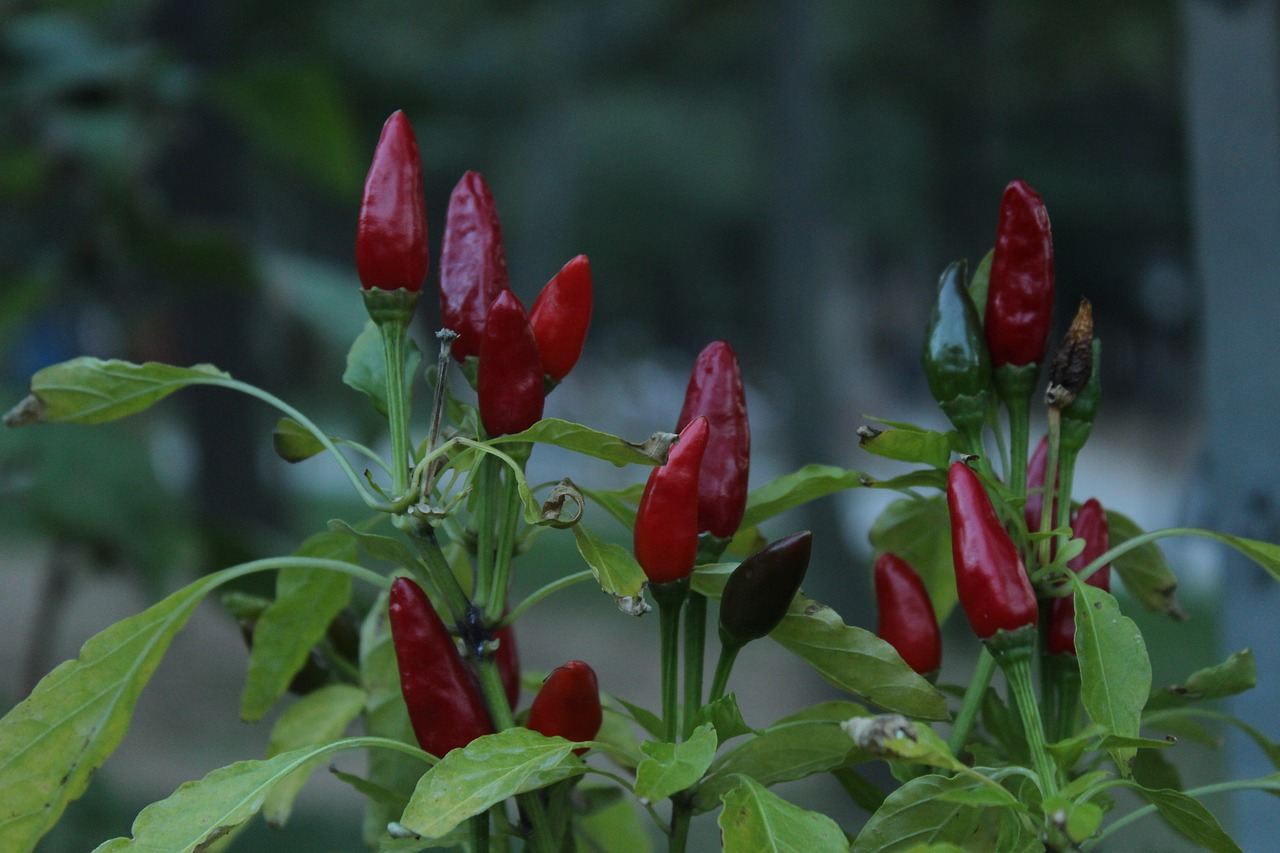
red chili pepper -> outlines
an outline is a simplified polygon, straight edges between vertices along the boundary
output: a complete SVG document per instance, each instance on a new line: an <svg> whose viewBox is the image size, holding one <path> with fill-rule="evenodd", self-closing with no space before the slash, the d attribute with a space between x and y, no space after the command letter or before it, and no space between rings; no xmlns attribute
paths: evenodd
<svg viewBox="0 0 1280 853"><path fill-rule="evenodd" d="M557 736L576 742L594 740L602 724L602 714L597 677L589 665L574 659L556 669L547 677L531 705L526 727L549 737ZM585 747L574 751L579 755L587 751Z"/></svg>
<svg viewBox="0 0 1280 853"><path fill-rule="evenodd" d="M440 268L440 296L442 325L460 335L452 344L452 354L460 362L469 356L479 355L488 310L500 293L509 290L509 281L499 219L492 195L482 176L478 172L467 171L452 192L446 217Z"/></svg>
<svg viewBox="0 0 1280 853"><path fill-rule="evenodd" d="M520 691L520 681L521 677L518 648L513 624L509 624L493 633L493 638L499 642L495 655L495 660L509 706L514 709L518 703Z"/></svg>
<svg viewBox="0 0 1280 853"><path fill-rule="evenodd" d="M962 462L955 462L950 467L947 486L947 500L952 529L952 548L959 601L973 629L979 638L986 640L1001 630L1013 631L1036 623L1038 614L1037 601L1017 549L1002 525L977 475Z"/></svg>
<svg viewBox="0 0 1280 853"><path fill-rule="evenodd" d="M1039 532L1044 501L1048 448L1048 435L1042 437L1028 463L1026 481L1026 489L1027 497L1024 506L1024 518L1029 532ZM1056 498L1051 513L1051 523L1056 523L1058 507ZM1055 478L1055 494L1057 490L1057 478Z"/></svg>
<svg viewBox="0 0 1280 853"><path fill-rule="evenodd" d="M1109 528L1105 511L1097 499L1090 499L1077 511L1072 523L1073 537L1085 540L1085 549L1068 563L1068 567L1075 571L1081 571L1109 549ZM1053 600L1046 640L1046 645L1050 654L1076 654L1074 643L1075 628L1074 611L1074 595L1070 594ZM1109 592L1111 588L1110 563L1100 568L1085 579L1085 583Z"/></svg>
<svg viewBox="0 0 1280 853"><path fill-rule="evenodd" d="M1041 196L1021 180L1015 180L1007 186L1002 199L993 258L990 273L984 322L987 342L993 368L1037 364L1043 361L1049 332L1054 292L1054 258L1049 218Z"/></svg>
<svg viewBox="0 0 1280 853"><path fill-rule="evenodd" d="M683 579L691 573L696 558L698 541L698 490L699 468L707 445L709 428L707 418L699 416L681 431L677 440L670 450L667 462L653 469L648 479L637 512L634 529L634 549L637 560L651 583L665 583Z"/></svg>
<svg viewBox="0 0 1280 853"><path fill-rule="evenodd" d="M699 473L698 529L721 539L732 537L740 525L746 505L750 455L750 433L745 396L735 352L726 341L714 341L701 352L693 368L676 428L678 433L698 415L707 417L710 433Z"/></svg>
<svg viewBox="0 0 1280 853"><path fill-rule="evenodd" d="M418 291L426 277L429 257L421 159L415 135L403 112L397 110L385 121L365 183L356 236L356 264L359 277L365 289Z"/></svg>
<svg viewBox="0 0 1280 853"><path fill-rule="evenodd" d="M536 337L544 373L556 382L561 381L572 369L580 357L591 317L593 297L590 267L587 255L579 255L567 263L543 288L530 313L530 324Z"/></svg>
<svg viewBox="0 0 1280 853"><path fill-rule="evenodd" d="M477 373L477 394L481 421L490 437L522 432L542 417L545 398L542 369L535 338L522 305L511 291L505 289L488 309L488 315L482 335Z"/></svg>
<svg viewBox="0 0 1280 853"><path fill-rule="evenodd" d="M874 578L879 617L877 634L880 638L892 645L905 662L919 674L926 675L937 672L941 666L942 647L941 636L935 613L923 581L911 565L894 554L884 553L875 561Z"/></svg>
<svg viewBox="0 0 1280 853"><path fill-rule="evenodd" d="M413 580L401 577L392 583L389 600L389 614L392 636L399 667L402 691L417 740L423 749L438 758L455 748L464 747L477 737L493 733L493 727L474 676L460 656L450 634L423 591Z"/></svg>

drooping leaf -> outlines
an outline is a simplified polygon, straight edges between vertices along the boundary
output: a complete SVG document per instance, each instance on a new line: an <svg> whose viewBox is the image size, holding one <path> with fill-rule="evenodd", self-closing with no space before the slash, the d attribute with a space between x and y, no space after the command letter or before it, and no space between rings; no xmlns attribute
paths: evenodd
<svg viewBox="0 0 1280 853"><path fill-rule="evenodd" d="M201 364L186 368L152 362L138 364L122 361L81 357L44 368L33 375L30 386L31 394L5 415L5 425L16 426L42 422L103 423L140 412L167 396L185 387L200 384L217 384L231 379L228 374L210 365Z"/></svg>
<svg viewBox="0 0 1280 853"><path fill-rule="evenodd" d="M631 615L641 615L649 610L643 596L643 589L647 578L630 550L618 544L604 542L580 523L571 527L580 554L600 584L602 590L613 597L620 610Z"/></svg>
<svg viewBox="0 0 1280 853"><path fill-rule="evenodd" d="M910 780L888 796L879 810L872 815L853 843L849 853L903 853L921 842L957 844L961 846L977 827L981 816L981 809L953 802L947 797L957 792L974 789L982 785L980 781L964 776L947 777L936 775L927 775Z"/></svg>
<svg viewBox="0 0 1280 853"><path fill-rule="evenodd" d="M830 817L802 809L780 798L749 777L740 776L738 785L723 795L724 808L718 820L725 853L845 853L849 845L839 826Z"/></svg>
<svg viewBox="0 0 1280 853"><path fill-rule="evenodd" d="M1091 720L1112 734L1122 737L1138 737L1142 710L1149 694L1151 681L1150 663L1141 633L1133 621L1121 613L1117 602L1110 594L1096 587L1078 584L1075 592L1076 646L1081 675L1081 699ZM1110 751L1123 773L1128 773L1128 763L1134 758L1134 748L1120 747Z"/></svg>
<svg viewBox="0 0 1280 853"><path fill-rule="evenodd" d="M654 802L664 799L697 783L706 771L715 755L717 744L715 729L709 724L702 724L682 743L672 743L660 741L647 741L639 747L647 757L637 768L635 791L637 797Z"/></svg>
<svg viewBox="0 0 1280 853"><path fill-rule="evenodd" d="M1242 853L1241 849L1226 832L1213 814L1200 802L1184 793L1167 789L1149 789L1131 782L1128 786L1154 806L1165 821L1180 834L1206 849L1220 853Z"/></svg>
<svg viewBox="0 0 1280 853"><path fill-rule="evenodd" d="M553 418L545 418L519 433L502 436L492 440L495 444L507 442L530 442L547 444L606 461L620 467L630 464L654 466L658 462L622 438L571 422Z"/></svg>
<svg viewBox="0 0 1280 853"><path fill-rule="evenodd" d="M346 367L342 377L343 382L350 387L367 395L376 410L385 417L387 413L386 382L386 364L381 333L373 320L369 320L360 334L353 343L348 353ZM422 354L410 339L406 344L404 374L407 395L422 360Z"/></svg>
<svg viewBox="0 0 1280 853"><path fill-rule="evenodd" d="M282 417L277 422L272 435L273 448L278 456L287 462L296 463L312 457L324 451L324 447L314 435L293 418Z"/></svg>
<svg viewBox="0 0 1280 853"><path fill-rule="evenodd" d="M861 486L865 475L858 471L826 465L809 464L794 472L776 478L770 482L750 492L741 526L745 528L757 525L788 510L833 493Z"/></svg>
<svg viewBox="0 0 1280 853"><path fill-rule="evenodd" d="M303 667L313 646L323 638L331 621L350 602L351 576L331 571L306 568L285 568L279 573L275 600L257 621L241 705L241 717L248 721L260 720L287 690L292 679ZM338 533L326 532L310 537L296 552L297 556L323 558L355 563L355 548L351 539Z"/></svg>
<svg viewBox="0 0 1280 853"><path fill-rule="evenodd" d="M1234 653L1223 663L1199 670L1188 677L1182 684L1160 687L1152 692L1146 704L1145 712L1180 706L1196 701L1212 700L1238 694L1253 688L1257 681L1256 665L1251 651L1246 649Z"/></svg>
<svg viewBox="0 0 1280 853"><path fill-rule="evenodd" d="M478 738L465 748L452 750L420 780L400 821L408 829L427 838L438 838L448 833L465 820L512 796L541 788L558 781L585 773L584 763L572 754L574 744L562 738L552 738L518 727Z"/></svg>
<svg viewBox="0 0 1280 853"><path fill-rule="evenodd" d="M322 688L302 698L283 712L273 728L267 757L271 758L298 748L322 745L340 738L347 728L364 709L366 694L362 689L350 685L334 684ZM276 784L267 796L263 806L264 817L270 826L281 827L286 823L298 794L308 779L313 768L308 766L294 772Z"/></svg>
<svg viewBox="0 0 1280 853"><path fill-rule="evenodd" d="M1168 613L1176 618L1180 617L1182 612L1176 600L1177 579L1157 543L1150 542L1125 553L1114 560L1112 564L1128 591L1148 610ZM1107 513L1110 546L1114 548L1144 532L1131 518L1108 508Z"/></svg>

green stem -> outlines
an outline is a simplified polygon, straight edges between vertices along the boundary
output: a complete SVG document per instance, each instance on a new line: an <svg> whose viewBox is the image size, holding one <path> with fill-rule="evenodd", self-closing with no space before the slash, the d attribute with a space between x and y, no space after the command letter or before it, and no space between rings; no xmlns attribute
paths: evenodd
<svg viewBox="0 0 1280 853"><path fill-rule="evenodd" d="M406 526L409 537L426 566L424 573L419 566L412 565L408 567L430 592L434 591L449 613L455 624L462 625L466 620L470 604L438 542L433 528L426 524Z"/></svg>
<svg viewBox="0 0 1280 853"><path fill-rule="evenodd" d="M382 339L386 376L385 388L386 392L387 412L392 444L392 455L391 464L394 495L398 498L404 495L409 482L411 450L408 428L409 414L404 373L404 363L406 328L402 323L393 321L378 323Z"/></svg>
<svg viewBox="0 0 1280 853"><path fill-rule="evenodd" d="M649 585L659 607L660 625L661 682L663 715L665 727L665 740L672 743L676 742L680 733L678 672L679 658L680 615L688 590L688 580Z"/></svg>
<svg viewBox="0 0 1280 853"><path fill-rule="evenodd" d="M487 810L473 816L470 820L470 832L471 844L470 853L489 853L490 843L490 825L489 814Z"/></svg>
<svg viewBox="0 0 1280 853"><path fill-rule="evenodd" d="M954 721L948 745L952 753L958 756L967 742L987 689L996 667L996 661L988 649L984 646L981 651L971 680L963 698L961 707Z"/></svg>
<svg viewBox="0 0 1280 853"><path fill-rule="evenodd" d="M493 576L490 600L482 605L487 621L491 623L501 618L506 605L517 525L521 519L523 505L520 498L515 474L508 468L504 473L501 509L498 519L498 534L493 563Z"/></svg>
<svg viewBox="0 0 1280 853"><path fill-rule="evenodd" d="M671 827L668 842L668 853L682 853L686 849L692 814L692 804L687 794L682 792L672 798L672 810Z"/></svg>
<svg viewBox="0 0 1280 853"><path fill-rule="evenodd" d="M1040 532L1047 532L1055 527L1056 519L1053 512L1059 477L1058 472L1061 414L1057 407L1050 407L1048 413L1048 435L1045 474L1042 492L1043 498L1039 526ZM1038 542L1037 555L1037 565L1041 567L1049 565L1051 558L1051 545L1054 539L1046 538ZM1067 504L1069 512L1070 496L1067 495Z"/></svg>
<svg viewBox="0 0 1280 853"><path fill-rule="evenodd" d="M685 609L684 634L684 667L683 678L684 700L684 737L689 737L694 719L701 707L707 602L706 598L698 592L690 591Z"/></svg>
<svg viewBox="0 0 1280 853"><path fill-rule="evenodd" d="M1033 692L1031 665L1031 645L1025 649L1010 649L996 658L1004 672L1023 724L1029 749L1034 767L1040 779L1040 787L1046 800L1056 795L1058 790L1057 768L1047 750L1044 733L1043 721Z"/></svg>
<svg viewBox="0 0 1280 853"><path fill-rule="evenodd" d="M1051 656L1049 663L1049 677L1055 681L1057 686L1057 700L1055 710L1056 715L1053 721L1052 736L1055 742L1063 740L1075 734L1077 711L1079 705L1081 692L1081 681L1078 661L1074 656L1066 654Z"/></svg>
<svg viewBox="0 0 1280 853"><path fill-rule="evenodd" d="M708 702L713 702L723 697L734 663L739 652L745 644L725 637L722 631L721 636L721 647L714 675Z"/></svg>
<svg viewBox="0 0 1280 853"><path fill-rule="evenodd" d="M1231 538L1219 532L1202 528L1174 527L1144 533L1127 540L1113 547L1076 573L1081 580L1085 580L1102 567L1114 561L1128 552L1162 538L1181 536L1197 536L1223 542L1232 546ZM1045 572L1042 568L1032 580L1037 581L1043 578Z"/></svg>
<svg viewBox="0 0 1280 853"><path fill-rule="evenodd" d="M1275 784L1271 777L1262 777L1257 779L1220 782L1182 791L1184 795L1197 799L1211 795L1235 791L1258 790L1276 791ZM1148 804L1129 813L1115 821L1088 842L1089 850L1097 846L1109 836L1130 824L1157 811L1156 805ZM1105 787L1125 787L1129 784L1123 780L1115 780L1107 783Z"/></svg>
<svg viewBox="0 0 1280 853"><path fill-rule="evenodd" d="M477 606L486 608L493 595L495 539L498 511L498 502L501 498L501 472L499 459L485 453L478 461L476 471L479 490L474 496L479 503L477 515L476 562L472 596Z"/></svg>
<svg viewBox="0 0 1280 853"><path fill-rule="evenodd" d="M527 596L493 627L498 628L504 627L515 622L521 615L535 604L555 593L572 586L593 579L594 573L588 569L565 576L542 587Z"/></svg>

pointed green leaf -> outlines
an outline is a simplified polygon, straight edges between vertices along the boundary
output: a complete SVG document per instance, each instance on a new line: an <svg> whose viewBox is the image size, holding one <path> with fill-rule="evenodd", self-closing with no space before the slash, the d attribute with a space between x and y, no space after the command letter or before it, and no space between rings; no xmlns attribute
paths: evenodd
<svg viewBox="0 0 1280 853"><path fill-rule="evenodd" d="M68 804L83 793L90 778L122 740L140 692L153 673L175 634L183 627L197 603L227 577L227 571L208 576L176 592L141 613L110 626L84 643L77 660L64 662L38 683L33 692L0 720L0 849L22 853L30 851L61 815Z"/></svg>
<svg viewBox="0 0 1280 853"><path fill-rule="evenodd" d="M377 411L385 417L387 412L386 387L386 369L384 349L381 333L373 320L369 320L360 334L353 343L347 357L347 363L342 379L346 385L367 395ZM422 355L412 340L407 340L406 347L404 375L407 395L422 360Z"/></svg>
<svg viewBox="0 0 1280 853"><path fill-rule="evenodd" d="M783 621L770 635L777 642L810 664L822 677L835 686L884 709L920 719L945 719L948 714L945 698L926 680L906 665L891 646L870 632L844 624L834 610L801 594L796 597Z"/></svg>
<svg viewBox="0 0 1280 853"><path fill-rule="evenodd" d="M331 621L350 601L352 581L350 576L333 571L307 568L287 568L280 571L277 580L276 599L257 621L241 705L241 717L248 721L260 720L287 690L292 679L303 667L313 646L323 638ZM296 552L297 556L324 558L355 563L354 542L339 533L327 532L310 537Z"/></svg>
<svg viewBox="0 0 1280 853"><path fill-rule="evenodd" d="M1167 823L1180 834L1206 849L1220 853L1242 853L1241 849L1226 832L1213 814L1201 803L1184 793L1166 789L1149 789L1136 784L1128 785L1154 806Z"/></svg>
<svg viewBox="0 0 1280 853"><path fill-rule="evenodd" d="M302 747L321 745L339 739L347 728L363 711L367 694L360 688L348 685L335 684L324 687L302 698L283 712L273 728L267 757L271 758ZM269 826L280 827L287 823L294 801L309 777L312 767L304 767L277 783L268 795L263 806L264 816Z"/></svg>
<svg viewBox="0 0 1280 853"><path fill-rule="evenodd" d="M1112 564L1128 591L1148 610L1168 613L1176 618L1182 614L1176 599L1177 579L1158 545L1153 542L1148 542L1116 558ZM1144 532L1133 520L1122 514L1108 509L1107 514L1110 547L1114 548Z"/></svg>
<svg viewBox="0 0 1280 853"><path fill-rule="evenodd" d="M621 438L571 422L547 417L522 432L499 437L492 440L494 444L506 442L530 442L547 444L610 462L619 467L634 464L653 466L657 461Z"/></svg>
<svg viewBox="0 0 1280 853"><path fill-rule="evenodd" d="M294 463L302 461L323 452L325 448L313 434L293 418L282 417L277 422L272 434L273 448L278 456L287 462Z"/></svg>
<svg viewBox="0 0 1280 853"><path fill-rule="evenodd" d="M1091 720L1112 734L1123 737L1138 737L1142 710L1149 694L1151 681L1150 663L1141 633L1132 620L1122 614L1114 597L1099 588L1078 583L1075 593L1076 645L1081 674L1081 698ZM1128 764L1134 757L1134 749L1126 747L1110 751L1123 772L1128 773Z"/></svg>
<svg viewBox="0 0 1280 853"><path fill-rule="evenodd" d="M949 435L902 423L892 423L893 429L880 430L865 426L858 428L859 446L872 454L904 462L926 464L937 469L946 469L950 461L952 443ZM879 421L888 424L892 422Z"/></svg>
<svg viewBox="0 0 1280 853"><path fill-rule="evenodd" d="M971 278L968 290L980 319L984 319L989 283L990 271L994 252L994 248L984 256L975 269Z"/></svg>
<svg viewBox="0 0 1280 853"><path fill-rule="evenodd" d="M187 368L152 362L137 364L121 361L81 357L39 370L31 379L31 394L5 416L5 424L13 426L42 422L104 423L139 412L178 390L194 384L217 384L219 380L229 380L230 376L210 365L202 364Z"/></svg>
<svg viewBox="0 0 1280 853"><path fill-rule="evenodd" d="M734 693L729 693L699 709L692 724L696 727L709 722L715 729L718 745L739 736L751 733L752 729L748 726L743 718Z"/></svg>
<svg viewBox="0 0 1280 853"><path fill-rule="evenodd" d="M1196 701L1212 700L1238 694L1253 688L1257 681L1256 665L1251 651L1246 649L1234 653L1223 663L1202 669L1189 676L1183 684L1161 687L1153 691L1147 702L1145 711L1149 712L1166 708L1177 707Z"/></svg>
<svg viewBox="0 0 1280 853"><path fill-rule="evenodd" d="M717 744L715 729L709 724L703 724L696 729L687 740L678 744L659 741L648 741L640 745L641 751L648 756L638 767L634 789L637 797L652 802L657 802L694 785L702 778L715 755Z"/></svg>
<svg viewBox="0 0 1280 853"><path fill-rule="evenodd" d="M629 713L632 719L648 732L652 738L662 738L665 732L665 726L660 717L647 709L616 697L617 702L623 706Z"/></svg>
<svg viewBox="0 0 1280 853"><path fill-rule="evenodd" d="M613 491L597 491L586 489L581 489L584 495L593 502L603 508L628 530L632 530L634 526L637 507L643 493L645 483L641 482L625 489Z"/></svg>
<svg viewBox="0 0 1280 853"><path fill-rule="evenodd" d="M613 597L620 610L631 615L641 615L650 609L643 599L643 589L647 578L629 549L615 543L606 543L592 533L582 524L578 522L572 529L579 552L600 584L602 590Z"/></svg>
<svg viewBox="0 0 1280 853"><path fill-rule="evenodd" d="M351 542L371 557L401 568L407 568L418 563L417 557L407 544L401 540L390 537L365 532L357 529L341 519L333 519L327 524L332 534Z"/></svg>
<svg viewBox="0 0 1280 853"><path fill-rule="evenodd" d="M499 733L478 738L465 748L453 750L421 778L400 821L408 829L427 838L440 838L467 819L512 796L544 787L558 781L585 773L585 765L572 754L574 744L562 738L549 738L523 728L512 728Z"/></svg>
<svg viewBox="0 0 1280 853"><path fill-rule="evenodd" d="M981 816L981 809L951 802L947 797L955 792L973 789L983 785L980 781L964 776L945 777L936 775L928 775L910 780L888 796L879 810L870 817L851 847L850 853L904 853L923 841L934 844L949 843L962 845L976 828Z"/></svg>
<svg viewBox="0 0 1280 853"><path fill-rule="evenodd" d="M785 801L748 777L741 776L738 785L723 795L724 808L718 820L725 853L846 853L849 844L839 826L825 815L804 810Z"/></svg>
<svg viewBox="0 0 1280 853"><path fill-rule="evenodd" d="M861 486L865 475L858 471L826 465L810 464L792 473L781 476L748 494L747 506L740 526L744 528L757 525L788 510L833 493Z"/></svg>

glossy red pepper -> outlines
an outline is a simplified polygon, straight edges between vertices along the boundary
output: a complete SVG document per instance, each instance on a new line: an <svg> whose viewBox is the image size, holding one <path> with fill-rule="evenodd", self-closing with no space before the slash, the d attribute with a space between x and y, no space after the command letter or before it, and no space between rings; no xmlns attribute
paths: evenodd
<svg viewBox="0 0 1280 853"><path fill-rule="evenodd" d="M1042 437L1028 463L1026 482L1027 495L1024 507L1024 518L1029 532L1039 532L1044 501L1048 447L1048 435ZM1051 521L1057 518L1058 507L1055 499L1051 514Z"/></svg>
<svg viewBox="0 0 1280 853"><path fill-rule="evenodd" d="M676 428L678 433L698 415L707 417L710 433L699 473L698 530L722 539L732 537L741 523L747 501L750 454L750 433L745 396L736 355L727 341L714 341L699 354L693 368Z"/></svg>
<svg viewBox="0 0 1280 853"><path fill-rule="evenodd" d="M505 289L490 306L482 336L477 373L477 393L480 416L486 432L492 437L522 432L542 417L545 395L542 369L536 341L522 305L511 291Z"/></svg>
<svg viewBox="0 0 1280 853"><path fill-rule="evenodd" d="M910 564L891 553L884 553L876 561L874 567L874 579L878 610L878 636L890 644L913 670L922 675L936 673L941 667L942 647L941 635L936 616L923 580Z"/></svg>
<svg viewBox="0 0 1280 853"><path fill-rule="evenodd" d="M480 173L467 171L452 192L447 212L441 256L439 287L442 325L459 334L452 346L452 354L460 362L469 356L479 356L488 310L500 293L509 290L509 280L497 209L489 188Z"/></svg>
<svg viewBox="0 0 1280 853"><path fill-rule="evenodd" d="M952 548L959 601L971 626L980 639L987 640L1001 630L1010 631L1036 624L1038 613L1037 602L1017 548L1002 525L978 476L961 461L950 466L947 485L947 500L952 529Z"/></svg>
<svg viewBox="0 0 1280 853"><path fill-rule="evenodd" d="M429 257L421 159L415 135L403 112L397 110L385 122L366 180L358 222L356 242L356 264L359 277L365 289L418 291L427 275Z"/></svg>
<svg viewBox="0 0 1280 853"><path fill-rule="evenodd" d="M1007 186L1002 199L984 317L985 334L993 369L1008 365L1016 367L1042 363L1050 329L1054 287L1054 257L1049 217L1039 194L1021 180L1015 180Z"/></svg>
<svg viewBox="0 0 1280 853"><path fill-rule="evenodd" d="M509 624L493 633L493 638L499 642L494 656L509 706L514 709L518 703L520 691L520 681L521 677L518 648L513 624Z"/></svg>
<svg viewBox="0 0 1280 853"><path fill-rule="evenodd" d="M413 580L401 577L392 582L389 600L389 620L400 673L402 691L417 740L423 749L440 758L453 749L465 746L476 738L493 732L493 727L480 691L470 670L460 656L450 634L423 591Z"/></svg>
<svg viewBox="0 0 1280 853"><path fill-rule="evenodd" d="M531 310L529 320L537 342L544 373L555 382L561 381L573 368L581 355L591 316L593 296L590 266L586 255L579 255L567 263L544 287Z"/></svg>
<svg viewBox="0 0 1280 853"><path fill-rule="evenodd" d="M707 419L699 416L683 429L670 450L667 462L654 468L647 481L637 512L634 529L634 549L637 560L651 583L666 583L686 578L691 572L696 559L698 542L698 489L699 469L707 445L709 429Z"/></svg>
<svg viewBox="0 0 1280 853"><path fill-rule="evenodd" d="M527 728L550 737L558 736L576 742L594 740L602 724L602 712L597 678L590 666L578 659L566 663L549 674L532 703L526 724ZM586 747L574 751L582 755Z"/></svg>
<svg viewBox="0 0 1280 853"><path fill-rule="evenodd" d="M771 543L744 560L731 574L725 585L720 602L720 627L729 640L743 643L764 637L781 623L798 591L808 568L812 550L812 533L802 530Z"/></svg>
<svg viewBox="0 0 1280 853"><path fill-rule="evenodd" d="M1086 548L1068 563L1068 567L1075 571L1081 571L1109 549L1109 528L1105 511L1097 499L1090 499L1078 510L1072 522L1073 536L1084 540ZM1053 599L1046 638L1046 645L1050 654L1076 654L1074 643L1075 628L1074 611L1074 594ZM1111 588L1111 567L1108 563L1085 579L1085 583L1109 592Z"/></svg>

